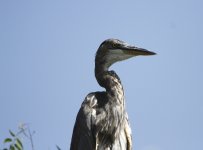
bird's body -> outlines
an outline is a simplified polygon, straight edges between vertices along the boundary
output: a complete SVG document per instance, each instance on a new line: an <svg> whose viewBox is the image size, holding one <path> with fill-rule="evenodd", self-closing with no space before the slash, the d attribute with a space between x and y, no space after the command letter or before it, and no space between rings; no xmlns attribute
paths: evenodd
<svg viewBox="0 0 203 150"><path fill-rule="evenodd" d="M113 71L109 71L108 69L113 63L132 57L136 55L151 55L155 54L155 53L129 45L122 41L115 39L108 39L101 44L97 52L95 62L95 75L97 80L100 85L107 90L103 92L95 92L88 94L83 102L81 107L78 113L76 121L73 132L71 144L71 150L131 150L132 148L131 129L128 120L128 116L125 107L124 91L122 86L121 81L117 74Z"/></svg>

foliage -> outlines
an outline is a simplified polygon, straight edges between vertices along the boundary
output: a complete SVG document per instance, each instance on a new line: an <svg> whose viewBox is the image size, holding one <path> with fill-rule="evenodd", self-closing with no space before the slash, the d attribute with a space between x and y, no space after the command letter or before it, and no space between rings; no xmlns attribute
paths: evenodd
<svg viewBox="0 0 203 150"><path fill-rule="evenodd" d="M31 131L28 125L26 124L21 124L19 127L19 128L18 132L14 133L13 131L9 130L9 134L10 136L6 138L5 138L3 142L5 147L2 149L0 147L0 150L25 150L24 149L23 143L21 139L24 137L29 140L31 148L31 150L35 150L33 140L33 136L35 133L35 131ZM57 150L61 150L61 149L57 144L56 146Z"/></svg>
<svg viewBox="0 0 203 150"><path fill-rule="evenodd" d="M14 134L14 132L13 132L10 130L9 129L10 137L4 139L4 143L8 146L2 149L5 150L23 150L23 148L24 150L23 145L19 137L19 134L21 133Z"/></svg>

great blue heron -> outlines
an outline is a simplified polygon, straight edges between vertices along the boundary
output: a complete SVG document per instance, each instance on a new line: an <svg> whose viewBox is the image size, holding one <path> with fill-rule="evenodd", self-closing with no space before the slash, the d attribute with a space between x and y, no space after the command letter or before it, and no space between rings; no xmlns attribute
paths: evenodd
<svg viewBox="0 0 203 150"><path fill-rule="evenodd" d="M95 63L95 76L100 86L104 87L107 91L99 92L95 92L88 94L82 104L77 116L72 136L71 146L70 149L73 150L131 150L132 148L131 130L129 125L127 113L125 109L125 103L123 87L120 79L117 74L113 71L108 70L111 65L116 62L124 60L135 56L142 55L154 55L155 53L142 48L135 47L128 44L120 40L116 39L107 39L100 45L96 54Z"/></svg>

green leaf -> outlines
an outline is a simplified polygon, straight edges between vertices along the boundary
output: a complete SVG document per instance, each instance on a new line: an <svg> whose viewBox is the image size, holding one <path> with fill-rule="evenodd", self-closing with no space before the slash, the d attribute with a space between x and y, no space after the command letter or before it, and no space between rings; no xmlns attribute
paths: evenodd
<svg viewBox="0 0 203 150"><path fill-rule="evenodd" d="M23 149L23 145L19 138L16 139L16 144L22 149Z"/></svg>
<svg viewBox="0 0 203 150"><path fill-rule="evenodd" d="M4 143L12 142L12 139L10 138L6 138L4 141Z"/></svg>
<svg viewBox="0 0 203 150"><path fill-rule="evenodd" d="M18 150L22 150L22 149L18 144L14 144L14 145L17 149Z"/></svg>
<svg viewBox="0 0 203 150"><path fill-rule="evenodd" d="M12 145L11 144L9 150L15 150L15 147Z"/></svg>
<svg viewBox="0 0 203 150"><path fill-rule="evenodd" d="M10 135L13 137L15 137L15 135L10 129L9 131Z"/></svg>

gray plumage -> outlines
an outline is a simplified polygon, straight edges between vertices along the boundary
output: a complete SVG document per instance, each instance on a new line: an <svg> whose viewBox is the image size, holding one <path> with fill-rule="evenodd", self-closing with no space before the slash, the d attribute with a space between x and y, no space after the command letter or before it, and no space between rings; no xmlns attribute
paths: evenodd
<svg viewBox="0 0 203 150"><path fill-rule="evenodd" d="M113 71L108 70L111 65L116 62L124 60L135 56L142 55L154 55L155 53L144 49L135 47L128 44L120 40L116 39L108 39L103 42L100 46L96 54L95 61L95 76L100 86L104 87L107 90L103 92L95 92L88 94L82 104L77 116L73 132L70 150L131 150L132 148L131 129L129 124L128 119L127 113L125 109L125 103L123 85L122 87L121 81L117 74Z"/></svg>

